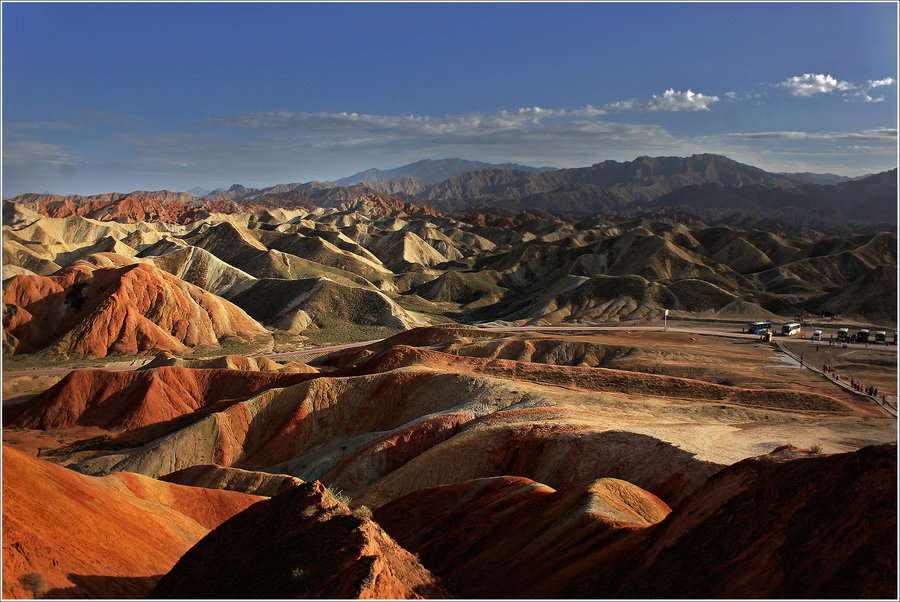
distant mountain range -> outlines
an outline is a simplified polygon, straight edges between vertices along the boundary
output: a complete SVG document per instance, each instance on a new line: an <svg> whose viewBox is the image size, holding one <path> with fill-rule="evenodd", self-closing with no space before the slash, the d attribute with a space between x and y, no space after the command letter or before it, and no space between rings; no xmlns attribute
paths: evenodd
<svg viewBox="0 0 900 602"><path fill-rule="evenodd" d="M336 185L347 186L368 182L370 183L407 178L414 178L426 184L434 184L461 173L488 169L524 171L531 173L540 173L557 169L552 167L531 167L513 163L493 164L456 158L438 160L426 159L400 167L386 170L371 169L334 181Z"/></svg>
<svg viewBox="0 0 900 602"><path fill-rule="evenodd" d="M26 194L13 199L20 203L51 201L63 212L74 212L63 205L114 201L125 197L151 199L162 203L176 201L197 209L221 211L227 203L259 208L336 207L345 202L380 193L408 203L450 213L483 206L500 207L513 211L542 210L558 215L581 216L609 211L634 215L671 208L719 223L735 220L774 220L795 226L836 231L853 230L864 224L897 224L897 169L856 179L826 174L780 174L768 172L719 155L701 154L688 157L640 157L628 162L606 161L587 167L564 169L533 168L510 164L495 165L459 159L426 160L391 170L369 170L337 181L345 184L316 181L252 188L237 184L201 196L163 191L106 194L89 197ZM352 181L402 174L402 177L357 183ZM458 172L475 165L479 169ZM453 174L435 182L442 174Z"/></svg>
<svg viewBox="0 0 900 602"><path fill-rule="evenodd" d="M794 172L789 173L781 173L777 174L788 178L802 184L808 183L815 184L836 184L854 180L861 179L874 174L869 174L855 178L828 173Z"/></svg>

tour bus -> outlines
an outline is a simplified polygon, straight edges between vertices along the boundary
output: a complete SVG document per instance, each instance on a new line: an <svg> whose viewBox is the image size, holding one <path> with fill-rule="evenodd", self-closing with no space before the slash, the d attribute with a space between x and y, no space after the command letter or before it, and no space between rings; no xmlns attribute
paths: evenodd
<svg viewBox="0 0 900 602"><path fill-rule="evenodd" d="M845 342L849 340L849 332L848 328L840 328L837 332L837 338L836 336L838 342Z"/></svg>
<svg viewBox="0 0 900 602"><path fill-rule="evenodd" d="M786 323L782 326L782 330L781 332L782 336L792 336L800 333L801 329L801 324L794 322L792 323Z"/></svg>
<svg viewBox="0 0 900 602"><path fill-rule="evenodd" d="M875 342L876 344L880 343L886 345L887 345L886 333L887 332L883 331L878 330L880 331L876 331L875 338Z"/></svg>
<svg viewBox="0 0 900 602"><path fill-rule="evenodd" d="M820 330L815 330L812 336L812 340L815 341L821 341L822 335L822 331Z"/></svg>
<svg viewBox="0 0 900 602"><path fill-rule="evenodd" d="M860 329L857 334L857 342L867 343L869 338L869 329Z"/></svg>
<svg viewBox="0 0 900 602"><path fill-rule="evenodd" d="M768 330L772 330L772 326L773 326L771 321L764 321L760 322L753 322L749 324L748 328L748 332L752 334L760 333Z"/></svg>

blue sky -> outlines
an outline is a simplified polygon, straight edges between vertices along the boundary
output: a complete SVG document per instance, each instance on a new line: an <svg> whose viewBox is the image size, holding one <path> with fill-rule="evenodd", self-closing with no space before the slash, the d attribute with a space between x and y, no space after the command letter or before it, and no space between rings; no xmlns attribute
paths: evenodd
<svg viewBox="0 0 900 602"><path fill-rule="evenodd" d="M772 171L814 171L856 176L897 166L897 5L893 3L270 3L2 3L3 62L3 199L25 192L79 193L249 185L336 179L370 167L391 168L424 158L459 157L476 160L568 167L648 156L717 153Z"/></svg>

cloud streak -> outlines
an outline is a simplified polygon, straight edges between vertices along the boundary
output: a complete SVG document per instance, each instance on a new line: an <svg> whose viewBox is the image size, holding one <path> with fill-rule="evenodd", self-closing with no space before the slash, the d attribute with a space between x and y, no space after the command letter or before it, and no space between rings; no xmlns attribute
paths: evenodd
<svg viewBox="0 0 900 602"><path fill-rule="evenodd" d="M604 106L605 109L619 111L709 111L709 105L720 100L718 96L706 95L699 93L695 93L690 89L684 92L677 92L670 87L661 95L653 95L649 100L642 102L635 100L626 100L608 104Z"/></svg>
<svg viewBox="0 0 900 602"><path fill-rule="evenodd" d="M204 120L197 124L209 130L209 134L228 136L235 130L245 130L244 139L231 144L234 149L257 148L256 158L280 152L296 156L324 153L358 152L377 153L391 152L459 154L484 156L488 152L497 157L575 157L594 156L603 149L611 150L642 147L657 148L673 141L666 128L656 125L623 123L594 119L606 112L589 105L575 110L532 108L490 113L438 116L403 115L399 116L351 113L315 113L259 112ZM194 146L194 140L187 144L162 144L160 151L179 153ZM144 140L141 150L150 151Z"/></svg>
<svg viewBox="0 0 900 602"><path fill-rule="evenodd" d="M210 135L224 136L232 141L230 152L246 152L253 147L256 160L279 153L284 156L317 158L322 152L337 157L344 153L365 153L372 156L388 153L459 155L502 158L543 160L552 157L568 160L639 148L660 149L674 140L665 128L650 124L630 124L596 119L607 112L603 109L588 105L577 109L522 108L517 110L437 116L421 115L384 115L348 112L330 113L257 112L207 119L194 124ZM198 142L191 139L187 145L161 145L160 152L182 154ZM141 144L141 151L152 152L144 140Z"/></svg>
<svg viewBox="0 0 900 602"><path fill-rule="evenodd" d="M886 127L853 132L815 133L795 131L749 132L728 133L705 137L705 139L744 140L810 140L833 141L883 141L892 143L896 142L898 132L897 128L890 128Z"/></svg>
<svg viewBox="0 0 900 602"><path fill-rule="evenodd" d="M500 129L540 125L547 120L565 118L590 118L605 114L604 110L588 105L578 109L570 110L535 107L489 113L478 112L459 115L432 116L424 115L382 115L351 112L323 113L260 112L202 120L196 125L217 128L243 128L263 130L298 130L340 132L346 131L361 132L409 134L450 134L460 132L490 131Z"/></svg>
<svg viewBox="0 0 900 602"><path fill-rule="evenodd" d="M18 167L35 164L60 165L74 165L75 161L71 153L62 145L26 140L27 141L8 142L3 145L3 159L5 164Z"/></svg>

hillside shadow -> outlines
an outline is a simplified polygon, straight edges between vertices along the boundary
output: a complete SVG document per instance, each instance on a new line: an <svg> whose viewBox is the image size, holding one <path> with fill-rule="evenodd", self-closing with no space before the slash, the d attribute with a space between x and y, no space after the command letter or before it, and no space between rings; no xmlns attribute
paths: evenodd
<svg viewBox="0 0 900 602"><path fill-rule="evenodd" d="M156 585L163 576L162 574L142 577L133 577L94 575L81 575L69 572L68 578L75 586L64 588L55 588L48 591L41 597L55 599L99 598L118 599L130 599L147 598Z"/></svg>

